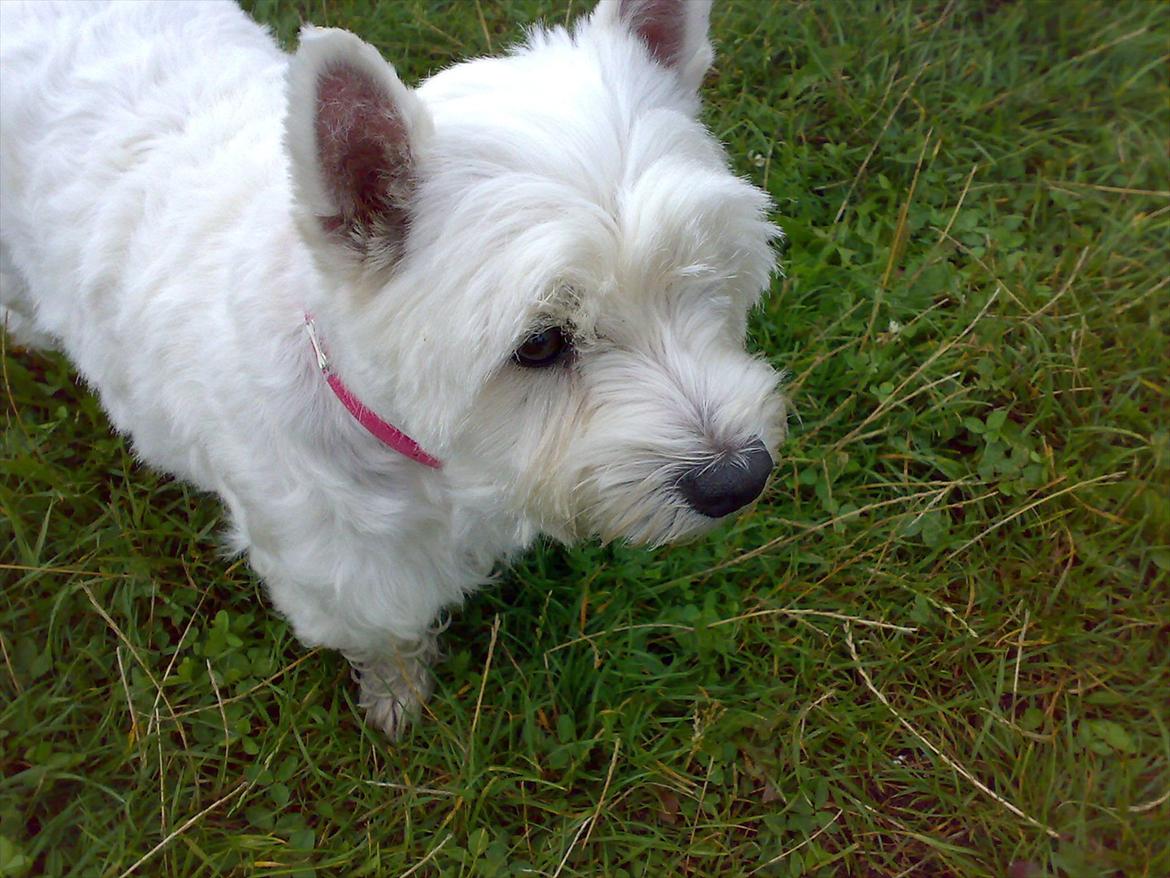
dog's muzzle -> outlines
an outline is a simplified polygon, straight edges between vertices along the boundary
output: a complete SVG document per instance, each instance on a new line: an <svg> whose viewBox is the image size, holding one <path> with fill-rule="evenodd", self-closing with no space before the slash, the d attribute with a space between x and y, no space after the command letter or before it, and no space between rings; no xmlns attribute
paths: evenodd
<svg viewBox="0 0 1170 878"><path fill-rule="evenodd" d="M677 482L677 489L690 507L702 515L713 518L721 518L741 508L759 496L773 467L773 461L762 440L756 439L740 451L725 454L713 461L693 468L684 473Z"/></svg>

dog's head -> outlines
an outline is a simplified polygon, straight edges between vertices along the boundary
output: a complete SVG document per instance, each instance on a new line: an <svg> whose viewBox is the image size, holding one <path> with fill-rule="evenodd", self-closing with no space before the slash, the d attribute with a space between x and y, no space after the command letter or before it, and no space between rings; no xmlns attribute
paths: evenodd
<svg viewBox="0 0 1170 878"><path fill-rule="evenodd" d="M754 499L762 489L786 425L775 371L743 350L747 318L774 271L767 196L730 172L721 147L697 119L699 82L713 58L707 35L708 3L685 0L605 0L573 29L537 30L512 55L461 63L409 91L374 49L344 31L306 29L291 69L287 132L301 233L312 250L325 288L313 306L330 337L338 369L362 399L441 457L456 488L492 492L511 511L563 540L591 534L659 544L695 533Z"/></svg>

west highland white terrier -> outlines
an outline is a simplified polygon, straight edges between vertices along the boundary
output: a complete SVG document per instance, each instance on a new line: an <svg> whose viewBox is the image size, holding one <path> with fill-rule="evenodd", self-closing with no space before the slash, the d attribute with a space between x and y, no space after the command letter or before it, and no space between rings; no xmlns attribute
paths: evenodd
<svg viewBox="0 0 1170 878"><path fill-rule="evenodd" d="M462 62L408 89L374 48L345 30L304 28L296 54L281 52L269 33L230 2L38 3L0 3L0 314L16 342L67 352L142 460L220 496L229 513L231 546L245 553L302 642L340 650L357 667L367 719L395 736L428 696L440 615L490 579L493 565L545 534L564 542L593 537L657 545L698 534L760 495L786 424L776 371L743 349L747 318L775 270L766 194L731 173L722 147L698 120L700 83L714 56L708 38L709 1L605 0L571 28L536 29L507 56Z"/></svg>

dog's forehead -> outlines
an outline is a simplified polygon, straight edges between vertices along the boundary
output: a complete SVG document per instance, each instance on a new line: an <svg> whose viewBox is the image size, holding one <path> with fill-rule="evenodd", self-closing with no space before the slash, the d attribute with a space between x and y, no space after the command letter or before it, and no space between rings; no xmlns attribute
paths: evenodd
<svg viewBox="0 0 1170 878"><path fill-rule="evenodd" d="M455 231L479 252L480 277L496 290L491 306L481 299L479 306L501 309L503 288L517 333L541 321L568 321L588 331L603 313L634 312L669 288L725 290L717 280L736 274L746 253L752 267L744 296L754 296L771 269L770 228L762 216L767 197L729 172L722 147L695 118L695 99L676 90L664 70L639 58L605 66L612 59L554 39L553 45L507 57L474 60L440 72L419 89L436 122L430 162L433 229Z"/></svg>
<svg viewBox="0 0 1170 878"><path fill-rule="evenodd" d="M422 84L418 91L434 119L438 151L485 174L535 174L557 181L592 198L604 207L610 207L615 193L656 159L666 155L684 155L699 163L722 167L722 148L697 121L698 96L682 87L673 73L650 61L634 40L586 27L571 35L562 29L533 32L528 43L507 56L469 60L440 71Z"/></svg>
<svg viewBox="0 0 1170 878"><path fill-rule="evenodd" d="M722 230L706 220L735 210L754 214L756 206L727 168L721 146L696 121L672 108L652 108L633 116L616 100L596 100L565 117L561 107L509 108L507 112L485 113L481 106L471 115L438 115L431 166L432 191L447 199L459 199L469 222L488 223L511 242L541 239L551 259L610 266L620 274L626 264L645 263L645 256L663 256L663 239L670 238L674 250L689 242L697 246L717 240Z"/></svg>

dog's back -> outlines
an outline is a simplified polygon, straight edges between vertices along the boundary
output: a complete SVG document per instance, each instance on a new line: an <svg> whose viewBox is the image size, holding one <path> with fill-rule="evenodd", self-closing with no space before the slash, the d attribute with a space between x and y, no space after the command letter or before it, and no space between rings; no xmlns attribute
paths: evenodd
<svg viewBox="0 0 1170 878"><path fill-rule="evenodd" d="M189 215L226 176L219 164L229 151L239 151L238 138L271 136L283 111L281 80L287 60L264 31L230 2L34 2L0 3L0 236L1 304L28 328L59 341L87 371L86 357L78 350L80 322L91 332L93 324L122 309L109 298L120 294L122 277L159 257L161 226L172 224L175 238L182 233L183 214Z"/></svg>
<svg viewBox="0 0 1170 878"><path fill-rule="evenodd" d="M239 230L256 227L255 238L271 234L288 202L279 136L287 58L267 33L231 2L69 2L0 3L0 316L19 343L63 348L95 388L119 429L133 432L139 444L183 447L169 431L174 407L192 405L190 398L171 401L157 382L157 364L213 355L214 338L223 333L209 317L237 284L226 272L251 260L224 258L224 252L251 244ZM248 214L264 210L271 213L248 224Z"/></svg>

